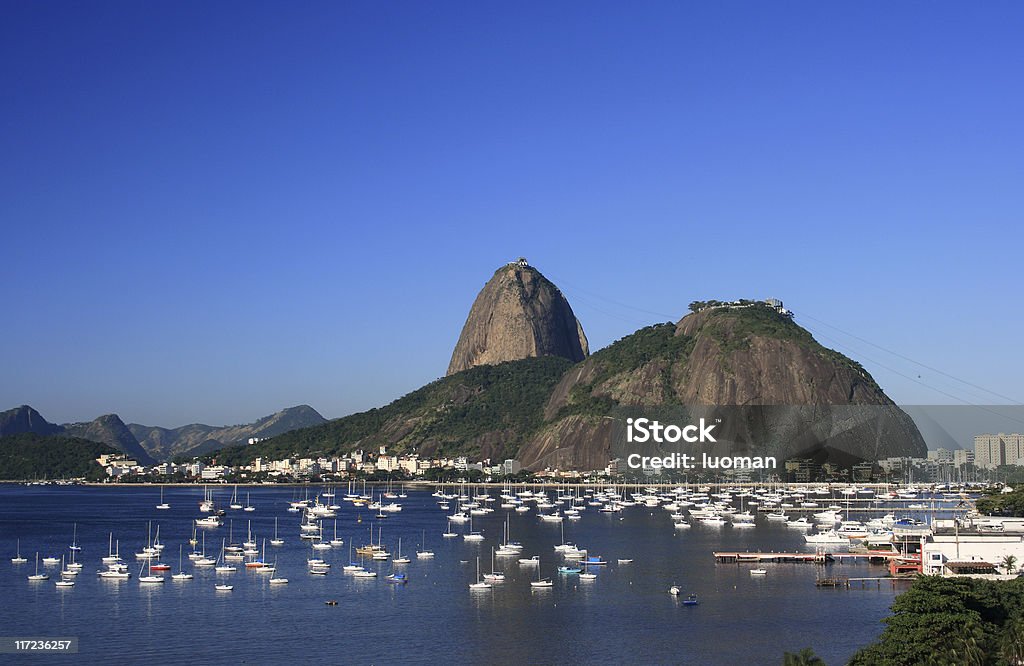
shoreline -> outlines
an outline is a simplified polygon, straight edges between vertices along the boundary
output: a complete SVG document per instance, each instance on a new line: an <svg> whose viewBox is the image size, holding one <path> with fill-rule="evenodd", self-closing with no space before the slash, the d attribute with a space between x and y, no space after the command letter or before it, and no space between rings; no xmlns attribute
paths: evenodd
<svg viewBox="0 0 1024 666"><path fill-rule="evenodd" d="M808 483L750 482L726 482L672 483L606 481L589 483L573 482L519 482L515 483L495 482L447 482L412 480L408 481L365 481L366 486L400 486L428 488L466 486L497 488L509 487L516 488L594 488L617 487L654 488L691 488L708 487L713 489L732 488L786 488L813 489L817 488L838 489L856 488L879 490L912 487L931 491L945 484L903 483L842 483L812 482ZM203 487L212 486L260 488L285 487L331 487L338 488L348 485L349 481L317 482L283 482L279 483L243 482L142 482L130 483L112 482L106 483L94 482L26 480L0 480L0 485L78 486L99 487ZM974 488L989 487L992 484L975 484ZM363 485L363 481L354 481L358 485Z"/></svg>

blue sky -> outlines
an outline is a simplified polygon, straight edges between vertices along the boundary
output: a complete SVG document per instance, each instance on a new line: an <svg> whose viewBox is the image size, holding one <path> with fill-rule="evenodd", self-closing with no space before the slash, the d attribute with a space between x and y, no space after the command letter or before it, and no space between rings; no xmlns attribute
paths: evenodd
<svg viewBox="0 0 1024 666"><path fill-rule="evenodd" d="M472 299L497 266L522 254L564 289L596 350L645 324L679 318L694 299L779 296L824 343L861 360L895 400L906 403L1021 401L1020 304L1024 163L1023 6L1018 3L647 3L311 2L305 3L23 2L0 9L0 68L5 94L0 110L0 223L3 237L0 409L28 402L60 423L117 411L125 420L160 425L245 422L288 405L307 403L331 417L382 404L443 374ZM995 392L981 393L946 374Z"/></svg>

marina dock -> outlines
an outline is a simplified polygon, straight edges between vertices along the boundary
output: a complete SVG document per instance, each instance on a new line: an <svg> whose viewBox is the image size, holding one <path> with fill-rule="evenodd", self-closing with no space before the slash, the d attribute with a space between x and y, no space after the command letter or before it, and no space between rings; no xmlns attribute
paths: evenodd
<svg viewBox="0 0 1024 666"><path fill-rule="evenodd" d="M741 552L730 551L726 552L713 552L717 563L746 563L769 562L786 563L803 562L820 564L834 561L859 560L866 560L884 561L901 557L900 553L885 551L871 551L855 553L847 552Z"/></svg>

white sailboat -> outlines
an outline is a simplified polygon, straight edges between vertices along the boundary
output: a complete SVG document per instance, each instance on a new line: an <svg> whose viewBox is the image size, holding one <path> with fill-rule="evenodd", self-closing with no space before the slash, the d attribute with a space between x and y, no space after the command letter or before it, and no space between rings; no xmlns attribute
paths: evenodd
<svg viewBox="0 0 1024 666"><path fill-rule="evenodd" d="M278 533L278 519L279 518L275 517L275 525L274 538L270 540L271 545L275 546L279 546L285 543L283 539L279 538Z"/></svg>
<svg viewBox="0 0 1024 666"><path fill-rule="evenodd" d="M481 580L480 573L480 568L479 557L478 555L476 565L477 563L477 581L468 585L471 590L476 590L491 589L492 587L491 583Z"/></svg>
<svg viewBox="0 0 1024 666"><path fill-rule="evenodd" d="M152 558L148 562L150 569L148 575L142 576L142 571L146 566L147 562L144 562L140 568L139 577L138 579L140 584L164 583L165 581L164 577L162 576L153 575L152 568Z"/></svg>
<svg viewBox="0 0 1024 666"><path fill-rule="evenodd" d="M77 543L77 523L75 523L73 529L73 539L72 544L68 547L73 551L80 551L81 547Z"/></svg>
<svg viewBox="0 0 1024 666"><path fill-rule="evenodd" d="M532 589L541 588L549 588L553 587L553 582L551 578L543 579L541 577L541 569L539 559L540 558L535 556L537 563L537 571L538 579L535 581L531 581L530 585Z"/></svg>
<svg viewBox="0 0 1024 666"><path fill-rule="evenodd" d="M276 577L276 558L272 570L272 574L269 580L269 584L286 584L289 582L287 578Z"/></svg>
<svg viewBox="0 0 1024 666"><path fill-rule="evenodd" d="M234 485L233 493L229 502L229 508L236 510L244 508L238 501L237 497L238 485Z"/></svg>
<svg viewBox="0 0 1024 666"><path fill-rule="evenodd" d="M491 572L483 575L484 580L491 582L502 582L506 579L504 573L497 571L495 565L495 553L493 545L492 548L492 563Z"/></svg>
<svg viewBox="0 0 1024 666"><path fill-rule="evenodd" d="M63 557L62 555L61 569L62 567L61 577L54 584L58 587L71 587L75 584L74 580L68 579L64 577L69 573L64 569L63 562ZM70 575L78 574L76 572Z"/></svg>
<svg viewBox="0 0 1024 666"><path fill-rule="evenodd" d="M393 564L407 564L411 562L411 559L402 555L401 552L401 542L402 540L400 536L398 540L398 544L397 557L392 559Z"/></svg>
<svg viewBox="0 0 1024 666"><path fill-rule="evenodd" d="M458 536L458 534L451 531L451 521L449 518L446 532L442 533L442 537L447 538L454 538Z"/></svg>
<svg viewBox="0 0 1024 666"><path fill-rule="evenodd" d="M194 566L212 566L216 564L216 560L207 557L205 551L205 532L202 539L202 550L199 558L194 561Z"/></svg>
<svg viewBox="0 0 1024 666"><path fill-rule="evenodd" d="M255 512L255 507L251 505L250 495L247 490L247 501L243 511L248 512Z"/></svg>
<svg viewBox="0 0 1024 666"><path fill-rule="evenodd" d="M17 553L15 557L10 559L13 564L22 564L27 562L27 558L24 558L20 553L20 537L17 541Z"/></svg>
<svg viewBox="0 0 1024 666"><path fill-rule="evenodd" d="M426 548L425 539L425 530L423 530L421 548L423 549L417 551L417 558L422 559L434 558L434 552Z"/></svg>
<svg viewBox="0 0 1024 666"><path fill-rule="evenodd" d="M473 531L472 526L472 517L470 517L469 522L470 532L463 535L464 541L483 541L484 539L482 532L477 531Z"/></svg>
<svg viewBox="0 0 1024 666"><path fill-rule="evenodd" d="M343 572L349 573L353 573L365 570L365 567L359 564L355 563L352 557L352 545L350 541L349 561L350 560L349 564L345 565L343 568Z"/></svg>
<svg viewBox="0 0 1024 666"><path fill-rule="evenodd" d="M224 559L225 555L226 541L222 540L222 550L218 561L223 563L215 566L215 571L218 573L232 573L238 570L236 567L228 564Z"/></svg>
<svg viewBox="0 0 1024 666"><path fill-rule="evenodd" d="M335 518L334 523L334 536L330 543L331 546L340 546L344 544L343 540L338 537L337 532L337 521Z"/></svg>
<svg viewBox="0 0 1024 666"><path fill-rule="evenodd" d="M39 554L37 551L36 556L36 569L35 574L28 576L28 580L33 581L44 581L49 579L49 575L44 573L42 574L39 573Z"/></svg>
<svg viewBox="0 0 1024 666"><path fill-rule="evenodd" d="M174 580L189 580L193 579L193 575L189 573L183 572L182 557L182 552L183 546L179 544L179 572L170 576Z"/></svg>
<svg viewBox="0 0 1024 666"><path fill-rule="evenodd" d="M169 504L164 501L164 488L165 487L161 486L160 491L161 494L160 499L160 503L156 507L156 509L161 510L167 510L171 508Z"/></svg>
<svg viewBox="0 0 1024 666"><path fill-rule="evenodd" d="M119 564L124 562L119 555L119 539L116 543L116 549L114 540L112 538L112 532L110 532L108 540L108 555L101 558L102 563L109 565L114 564Z"/></svg>

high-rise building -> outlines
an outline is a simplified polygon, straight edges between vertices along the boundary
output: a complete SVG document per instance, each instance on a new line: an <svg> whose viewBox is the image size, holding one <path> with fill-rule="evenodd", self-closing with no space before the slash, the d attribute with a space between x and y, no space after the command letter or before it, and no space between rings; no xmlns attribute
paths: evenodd
<svg viewBox="0 0 1024 666"><path fill-rule="evenodd" d="M989 469L1002 465L1024 465L1024 434L1017 433L1009 434L1000 433L998 434L984 434L975 436L974 440L975 446L975 464L979 467Z"/></svg>
<svg viewBox="0 0 1024 666"><path fill-rule="evenodd" d="M953 462L956 467L961 467L966 464L975 464L975 452L968 449L957 449L953 451Z"/></svg>

